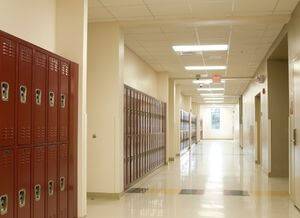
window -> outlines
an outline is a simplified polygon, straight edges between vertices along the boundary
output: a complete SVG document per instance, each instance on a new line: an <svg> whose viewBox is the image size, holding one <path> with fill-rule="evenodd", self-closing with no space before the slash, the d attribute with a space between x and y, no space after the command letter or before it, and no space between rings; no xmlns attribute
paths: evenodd
<svg viewBox="0 0 300 218"><path fill-rule="evenodd" d="M211 120L212 124L211 122L212 129L216 129L216 130L220 129L220 108L212 108L211 111Z"/></svg>

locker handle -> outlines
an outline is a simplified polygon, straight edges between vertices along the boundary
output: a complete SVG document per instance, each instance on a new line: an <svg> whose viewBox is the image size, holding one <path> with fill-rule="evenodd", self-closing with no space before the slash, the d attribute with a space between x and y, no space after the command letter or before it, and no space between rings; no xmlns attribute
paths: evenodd
<svg viewBox="0 0 300 218"><path fill-rule="evenodd" d="M54 107L55 105L55 96L54 92L49 92L49 105L50 107Z"/></svg>
<svg viewBox="0 0 300 218"><path fill-rule="evenodd" d="M35 99L36 105L41 105L42 101L42 91L40 89L36 89L35 92Z"/></svg>
<svg viewBox="0 0 300 218"><path fill-rule="evenodd" d="M23 105L24 104L27 102L27 87L23 85L21 85L20 88L20 101Z"/></svg>
<svg viewBox="0 0 300 218"><path fill-rule="evenodd" d="M41 185L37 184L39 185L37 185L34 187L34 191L35 201L40 201L41 197Z"/></svg>
<svg viewBox="0 0 300 218"><path fill-rule="evenodd" d="M63 94L61 94L61 108L65 108L66 102L66 96Z"/></svg>
<svg viewBox="0 0 300 218"><path fill-rule="evenodd" d="M60 180L60 191L64 191L65 189L65 177L61 177Z"/></svg>
<svg viewBox="0 0 300 218"><path fill-rule="evenodd" d="M1 97L2 101L8 101L9 99L9 84L6 82L1 82Z"/></svg>
<svg viewBox="0 0 300 218"><path fill-rule="evenodd" d="M54 192L54 184L53 180L50 180L48 183L48 194L49 196L53 196Z"/></svg>
<svg viewBox="0 0 300 218"><path fill-rule="evenodd" d="M18 198L19 200L19 207L21 208L25 206L26 204L26 190L24 189L23 189L19 190Z"/></svg>
<svg viewBox="0 0 300 218"><path fill-rule="evenodd" d="M0 215L6 215L8 212L8 195L4 195L0 196Z"/></svg>

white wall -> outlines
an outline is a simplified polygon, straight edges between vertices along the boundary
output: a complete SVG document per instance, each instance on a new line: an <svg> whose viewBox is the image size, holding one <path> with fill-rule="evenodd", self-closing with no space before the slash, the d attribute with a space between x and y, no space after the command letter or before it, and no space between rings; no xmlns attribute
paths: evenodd
<svg viewBox="0 0 300 218"><path fill-rule="evenodd" d="M4 31L23 39L44 48L53 52L55 52L55 44L56 22L56 0L0 0L0 30Z"/></svg>
<svg viewBox="0 0 300 218"><path fill-rule="evenodd" d="M228 106L224 105L220 106L208 105L202 105L200 109L200 116L202 120L203 118L203 139L234 139L234 113L235 107L233 106ZM211 108L220 108L220 129L218 130L213 129L211 125Z"/></svg>

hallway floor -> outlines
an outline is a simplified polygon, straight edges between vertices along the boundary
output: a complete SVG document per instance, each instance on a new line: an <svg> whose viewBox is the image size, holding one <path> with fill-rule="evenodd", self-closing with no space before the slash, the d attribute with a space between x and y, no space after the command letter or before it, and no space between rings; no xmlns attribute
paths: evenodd
<svg viewBox="0 0 300 218"><path fill-rule="evenodd" d="M142 193L126 193L124 197L120 200L106 200L100 199L88 200L88 218L137 218L142 217L185 218L279 218L300 218L300 212L297 211L289 199L288 192L288 179L269 178L262 172L260 168L254 165L250 155L243 155L240 151L239 147L231 141L205 141L193 148L191 152L187 153L170 165L162 167L154 173L143 180L134 188L142 188L140 189L132 189L132 192L136 192L141 191Z"/></svg>

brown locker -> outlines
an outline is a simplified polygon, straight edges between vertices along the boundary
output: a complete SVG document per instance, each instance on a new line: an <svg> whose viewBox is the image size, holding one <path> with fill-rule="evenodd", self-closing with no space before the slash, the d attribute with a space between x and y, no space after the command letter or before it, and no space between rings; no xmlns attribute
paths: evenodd
<svg viewBox="0 0 300 218"><path fill-rule="evenodd" d="M59 110L59 138L60 142L67 142L68 140L68 124L69 116L68 118L69 104L69 94L68 96L69 90L69 78L70 70L69 63L66 61L61 61L60 64L60 80L59 84L60 88L59 95L59 99L60 103L58 104Z"/></svg>
<svg viewBox="0 0 300 218"><path fill-rule="evenodd" d="M31 197L32 205L32 210L31 214L32 214L31 218L39 218L44 217L45 213L45 198L47 190L46 183L46 150L44 146L36 146L38 147L33 147L32 157L32 185L31 189L33 193L32 194L32 199Z"/></svg>
<svg viewBox="0 0 300 218"><path fill-rule="evenodd" d="M16 180L16 217L19 218L30 218L31 204L31 177L30 179L31 171L31 150L30 146L25 148L18 148L16 151L16 173L17 171Z"/></svg>
<svg viewBox="0 0 300 218"><path fill-rule="evenodd" d="M14 194L14 162L14 154L13 150L7 149L4 149L0 150L0 179L0 192L0 217L3 218L14 218L14 207L15 203Z"/></svg>
<svg viewBox="0 0 300 218"><path fill-rule="evenodd" d="M42 144L46 142L46 101L48 100L47 96L48 94L46 90L47 68L47 55L43 52L39 51L35 51L34 54L33 70L32 89L32 93L33 99L32 106L33 122L32 126L33 132L33 144L37 145Z"/></svg>
<svg viewBox="0 0 300 218"><path fill-rule="evenodd" d="M58 167L57 169L58 156L58 152L57 145L48 145L47 152L47 161L46 166L47 164L47 179L46 183L47 187L46 208L46 218L57 218L57 189L58 189L57 185Z"/></svg>
<svg viewBox="0 0 300 218"><path fill-rule="evenodd" d="M0 86L1 90L0 103L0 147L8 146L12 146L15 142L15 113L14 115L15 107L15 94L16 68L17 46L15 41L10 38L5 36L0 31L0 41L1 45L0 60Z"/></svg>
<svg viewBox="0 0 300 218"><path fill-rule="evenodd" d="M17 98L16 100L17 104L17 126L18 130L17 145L30 145L31 143L31 103L31 99L32 77L33 55L33 49L29 46L19 42L18 63L18 75Z"/></svg>
<svg viewBox="0 0 300 218"><path fill-rule="evenodd" d="M58 94L58 80L59 62L57 58L50 56L48 60L49 60L48 67L48 94L47 92L48 97L47 102L48 100L47 107L47 137L48 143L53 143L57 142L58 138L58 107L59 103Z"/></svg>
<svg viewBox="0 0 300 218"><path fill-rule="evenodd" d="M58 217L61 218L67 218L67 214L68 196L67 190L68 172L68 145L66 144L61 144L59 147L59 166L58 164L59 170L59 174L57 184L58 182Z"/></svg>

